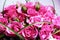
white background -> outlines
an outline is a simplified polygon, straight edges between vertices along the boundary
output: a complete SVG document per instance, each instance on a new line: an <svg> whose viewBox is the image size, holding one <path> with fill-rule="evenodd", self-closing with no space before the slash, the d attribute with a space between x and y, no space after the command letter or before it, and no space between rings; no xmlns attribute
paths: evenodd
<svg viewBox="0 0 60 40"><path fill-rule="evenodd" d="M7 0L5 6L5 7L9 5L16 4L18 2L22 3L26 3L26 1L24 0ZM39 1L41 4L46 5L52 5L53 7L52 0L30 0L28 1L34 2ZM60 0L54 0L56 12L58 15L59 17L60 13L60 7L59 3L60 5ZM5 0L0 0L0 11L2 11L3 5L3 4Z"/></svg>

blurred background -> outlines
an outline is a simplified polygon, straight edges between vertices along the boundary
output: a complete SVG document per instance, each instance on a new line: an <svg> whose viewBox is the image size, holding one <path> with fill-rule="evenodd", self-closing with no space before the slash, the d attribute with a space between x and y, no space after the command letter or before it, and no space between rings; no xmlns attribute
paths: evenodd
<svg viewBox="0 0 60 40"><path fill-rule="evenodd" d="M25 4L26 3L26 0L6 0L5 7L10 5L15 4L18 2ZM53 3L52 0L27 0L27 1L34 2L39 2L44 5L52 5L53 7ZM60 0L53 0L55 5L55 9L58 16L60 15ZM3 8L3 4L5 0L0 0L0 12L1 12Z"/></svg>

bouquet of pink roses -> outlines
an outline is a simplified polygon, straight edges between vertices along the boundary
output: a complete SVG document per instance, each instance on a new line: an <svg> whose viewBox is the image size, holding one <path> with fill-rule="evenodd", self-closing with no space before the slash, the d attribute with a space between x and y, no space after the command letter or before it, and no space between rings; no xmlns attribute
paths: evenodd
<svg viewBox="0 0 60 40"><path fill-rule="evenodd" d="M52 39L56 40L60 40L60 16L56 16L55 10L53 6L45 6L37 2L33 3L32 2L28 2L25 4L21 4L11 5L7 7L6 6L2 12L0 12L0 32L1 36L2 34L6 36L7 37L14 37L18 36L20 39L21 40L54 40ZM16 40L18 40L17 38Z"/></svg>

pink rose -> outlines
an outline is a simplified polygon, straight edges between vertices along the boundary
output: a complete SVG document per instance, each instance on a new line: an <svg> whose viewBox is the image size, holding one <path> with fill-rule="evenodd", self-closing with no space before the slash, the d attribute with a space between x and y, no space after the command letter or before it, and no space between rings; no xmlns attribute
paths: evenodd
<svg viewBox="0 0 60 40"><path fill-rule="evenodd" d="M15 31L16 32L20 32L20 31L24 26L23 27L22 23L16 22L12 21L14 22L8 24L8 27ZM7 28L5 32L6 36L11 36L9 37L15 36L14 32L13 32Z"/></svg>
<svg viewBox="0 0 60 40"><path fill-rule="evenodd" d="M53 6L46 6L46 11L48 11L54 14L55 14L55 10Z"/></svg>
<svg viewBox="0 0 60 40"><path fill-rule="evenodd" d="M40 9L39 12L42 16L43 15L47 12L49 12L53 14L55 14L55 9L51 6L46 6L40 5Z"/></svg>
<svg viewBox="0 0 60 40"><path fill-rule="evenodd" d="M0 18L3 18L3 16L1 12L0 14Z"/></svg>
<svg viewBox="0 0 60 40"><path fill-rule="evenodd" d="M39 33L40 39L43 40L48 40L49 36L53 31L53 25L43 25Z"/></svg>
<svg viewBox="0 0 60 40"><path fill-rule="evenodd" d="M34 9L30 8L27 10L27 14L30 16L35 16L39 14L39 12L38 12Z"/></svg>
<svg viewBox="0 0 60 40"><path fill-rule="evenodd" d="M0 22L4 24L7 24L8 23L8 19L2 16L4 15L1 13L0 14Z"/></svg>
<svg viewBox="0 0 60 40"><path fill-rule="evenodd" d="M41 27L41 24L37 23L43 21L42 17L39 15L38 16L34 16L29 18L30 19L25 20L28 22L26 23L32 24L37 27ZM34 23L36 24L33 24Z"/></svg>
<svg viewBox="0 0 60 40"><path fill-rule="evenodd" d="M5 18L0 18L0 22L4 24L7 24L8 22L9 21Z"/></svg>
<svg viewBox="0 0 60 40"><path fill-rule="evenodd" d="M10 6L9 6L4 9L4 13L6 14L3 15L11 18L14 18L18 16L17 12L16 11L16 5L12 5Z"/></svg>
<svg viewBox="0 0 60 40"><path fill-rule="evenodd" d="M38 12L41 14L39 15L44 15L46 13L46 9L45 6L41 5L40 4L40 8Z"/></svg>
<svg viewBox="0 0 60 40"><path fill-rule="evenodd" d="M60 16L57 17L52 20L52 22L53 24L59 27L57 28L60 28Z"/></svg>
<svg viewBox="0 0 60 40"><path fill-rule="evenodd" d="M43 15L44 21L52 22L52 21L55 16L54 14L50 12L47 12Z"/></svg>
<svg viewBox="0 0 60 40"><path fill-rule="evenodd" d="M25 20L26 16L23 12L22 14L19 14L18 19L21 21L19 22L23 22Z"/></svg>
<svg viewBox="0 0 60 40"><path fill-rule="evenodd" d="M37 37L38 33L38 30L33 26L28 26L28 27L23 29L20 33L25 39L26 40L33 40Z"/></svg>

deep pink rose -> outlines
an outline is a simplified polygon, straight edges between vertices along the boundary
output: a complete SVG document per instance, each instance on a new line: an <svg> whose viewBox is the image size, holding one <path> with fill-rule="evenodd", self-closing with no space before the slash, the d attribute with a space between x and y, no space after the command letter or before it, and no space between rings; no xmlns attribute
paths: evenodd
<svg viewBox="0 0 60 40"><path fill-rule="evenodd" d="M0 18L0 22L4 24L7 24L8 22L9 21L5 18Z"/></svg>
<svg viewBox="0 0 60 40"><path fill-rule="evenodd" d="M38 33L38 30L33 26L28 26L28 27L23 29L20 33L25 39L26 40L33 40L37 37Z"/></svg>
<svg viewBox="0 0 60 40"><path fill-rule="evenodd" d="M11 5L9 6L4 9L4 13L6 14L3 15L11 18L14 18L18 16L17 12L16 11L16 5Z"/></svg>
<svg viewBox="0 0 60 40"><path fill-rule="evenodd" d="M23 12L21 15L20 13L18 17L21 23L22 22L25 20L26 16Z"/></svg>

